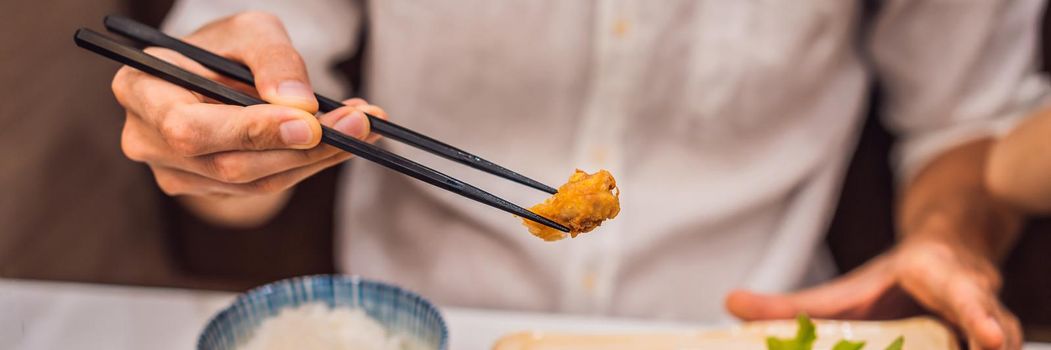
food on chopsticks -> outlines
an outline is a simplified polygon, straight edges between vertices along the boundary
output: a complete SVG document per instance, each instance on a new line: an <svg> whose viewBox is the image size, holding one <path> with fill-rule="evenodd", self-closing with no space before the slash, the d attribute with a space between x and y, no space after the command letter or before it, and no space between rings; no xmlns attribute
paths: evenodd
<svg viewBox="0 0 1051 350"><path fill-rule="evenodd" d="M264 320L247 342L239 346L237 350L348 349L389 350L421 350L426 348L420 342L405 335L391 333L378 322L366 314L362 309L346 308L331 308L324 304L315 303L282 310L278 315Z"/></svg>
<svg viewBox="0 0 1051 350"><path fill-rule="evenodd" d="M570 236L575 237L580 234L588 232L599 226L603 221L616 217L620 211L619 200L619 190L613 177L607 170L601 170L591 175L578 169L570 177L567 183L561 186L556 194L541 203L529 209L535 213L570 228ZM555 241L565 238L566 233L562 232L527 219L522 220L532 234L546 241Z"/></svg>
<svg viewBox="0 0 1051 350"><path fill-rule="evenodd" d="M816 329L814 324L806 314L800 314L797 318L798 327L795 338L788 338L766 337L767 350L812 350L814 342L817 338ZM843 339L839 341L833 346L832 350L860 350L865 346L865 341L851 341ZM885 350L901 350L905 339L899 335Z"/></svg>

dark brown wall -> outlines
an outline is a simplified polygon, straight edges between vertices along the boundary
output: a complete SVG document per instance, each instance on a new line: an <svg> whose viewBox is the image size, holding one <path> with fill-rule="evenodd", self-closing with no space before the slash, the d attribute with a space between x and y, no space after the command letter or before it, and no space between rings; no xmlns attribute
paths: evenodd
<svg viewBox="0 0 1051 350"><path fill-rule="evenodd" d="M129 13L130 9L120 0L83 1L69 0L44 1L0 1L0 45L0 97L0 215L0 278L34 278L131 284L212 287L225 285L226 281L201 278L186 274L175 267L170 253L161 196L145 166L127 161L120 152L119 143L124 114L109 91L109 82L118 65L75 47L71 38L76 27L84 26L100 29L102 16L111 13Z"/></svg>

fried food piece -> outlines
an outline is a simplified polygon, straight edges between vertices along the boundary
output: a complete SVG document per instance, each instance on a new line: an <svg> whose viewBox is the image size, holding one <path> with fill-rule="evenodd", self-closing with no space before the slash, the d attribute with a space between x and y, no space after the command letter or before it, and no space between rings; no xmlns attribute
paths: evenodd
<svg viewBox="0 0 1051 350"><path fill-rule="evenodd" d="M613 177L608 171L602 170L590 175L578 169L569 179L567 183L561 186L556 194L539 204L533 206L530 210L540 215L566 226L571 229L570 236L575 237L581 233L589 232L600 225L604 220L616 217L620 211L619 200L619 190ZM532 234L546 241L555 241L565 238L565 233L532 221L523 219L524 224Z"/></svg>

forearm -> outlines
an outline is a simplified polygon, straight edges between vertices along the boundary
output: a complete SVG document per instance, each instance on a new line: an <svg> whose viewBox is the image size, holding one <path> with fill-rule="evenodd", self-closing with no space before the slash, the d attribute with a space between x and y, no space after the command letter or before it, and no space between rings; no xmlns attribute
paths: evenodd
<svg viewBox="0 0 1051 350"><path fill-rule="evenodd" d="M1027 211L1037 213L1051 213L1051 158L1047 157L1051 149L1051 138L1048 138L1048 133L1051 129L1051 109L1044 109L1021 124L1005 137L996 142L990 151L985 180L989 189L994 196Z"/></svg>
<svg viewBox="0 0 1051 350"><path fill-rule="evenodd" d="M1007 205L994 199L984 185L984 178L987 156L993 143L987 139L964 144L949 150L933 161L909 183L902 194L898 216L898 230L902 240L919 239L930 239L962 247L995 261L1001 260L1014 243L1022 218L1020 214Z"/></svg>
<svg viewBox="0 0 1051 350"><path fill-rule="evenodd" d="M287 203L293 190L289 189L278 193L249 196L176 196L178 202L191 213L213 225L235 228L249 228L261 226L273 218Z"/></svg>

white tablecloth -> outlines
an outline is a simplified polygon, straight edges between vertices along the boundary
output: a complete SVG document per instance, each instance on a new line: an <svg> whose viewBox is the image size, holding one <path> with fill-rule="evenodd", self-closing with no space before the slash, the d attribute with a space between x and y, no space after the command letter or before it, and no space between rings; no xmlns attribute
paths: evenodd
<svg viewBox="0 0 1051 350"><path fill-rule="evenodd" d="M104 349L109 350L132 349L193 349L198 335L210 317L232 300L234 294L172 289L91 285L87 284L44 282L0 279L0 349ZM526 330L614 331L619 330L668 330L704 327L700 325L649 322L631 320L449 308L442 308L450 331L450 350L487 350L497 338L510 332ZM1026 350L1051 350L1051 344L1027 344Z"/></svg>

